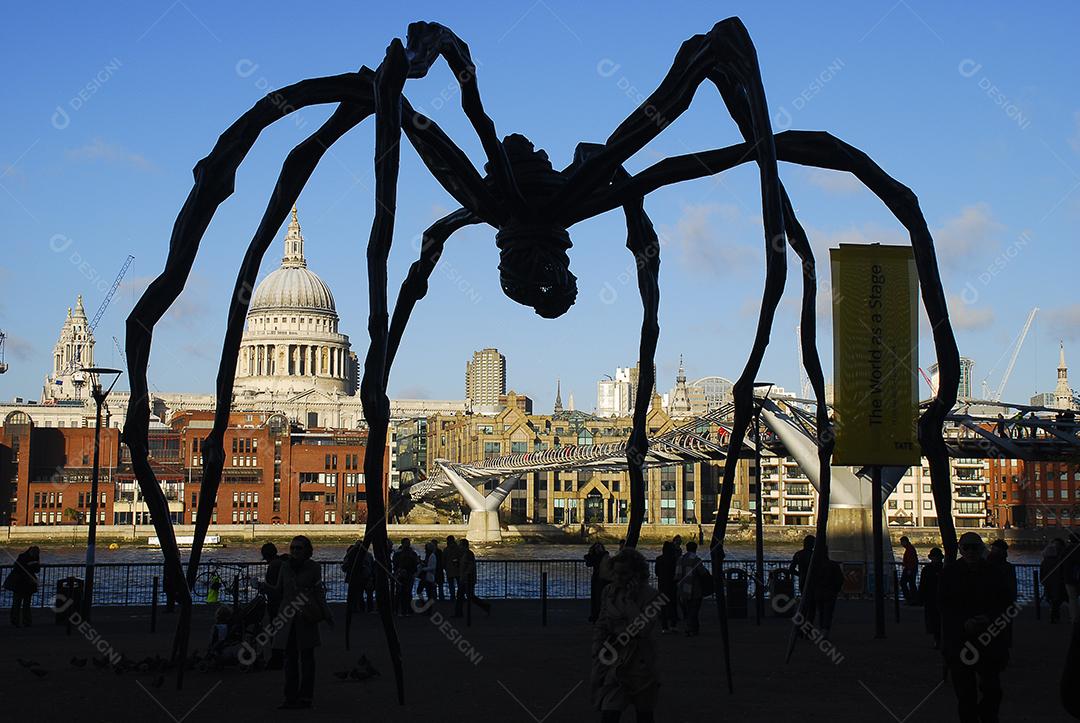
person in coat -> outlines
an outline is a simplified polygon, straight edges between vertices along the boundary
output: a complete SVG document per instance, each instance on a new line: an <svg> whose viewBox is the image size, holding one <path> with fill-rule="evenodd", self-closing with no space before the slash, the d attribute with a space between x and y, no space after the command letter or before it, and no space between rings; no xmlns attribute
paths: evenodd
<svg viewBox="0 0 1080 723"><path fill-rule="evenodd" d="M814 607L817 613L818 627L824 640L829 638L838 597L843 587L844 577L840 564L830 558L827 545L821 560L815 571L816 580L813 586Z"/></svg>
<svg viewBox="0 0 1080 723"><path fill-rule="evenodd" d="M604 589L600 614L595 624L592 646L591 687L593 704L600 711L604 722L618 721L627 708L634 707L637 721L647 723L653 722L659 686L657 655L654 632L663 605L658 591L650 586L648 564L643 556L634 548L625 548L613 557L613 582Z"/></svg>
<svg viewBox="0 0 1080 723"><path fill-rule="evenodd" d="M918 589L919 599L923 602L925 631L932 636L934 642L933 649L938 650L941 644L941 626L942 622L938 595L940 576L943 569L943 562L944 556L941 548L935 547L928 552L929 563L922 568Z"/></svg>
<svg viewBox="0 0 1080 723"><path fill-rule="evenodd" d="M260 555L267 565L263 582L256 584L258 591L265 596L267 604L267 613L272 624L277 617L280 609L280 603L278 582L282 567L290 557L279 553L276 545L270 542L266 542L260 549ZM271 651L271 655L267 665L267 670L281 670L284 665L284 648L275 646Z"/></svg>
<svg viewBox="0 0 1080 723"><path fill-rule="evenodd" d="M13 599L10 614L11 624L16 627L31 625L31 599L38 589L38 575L40 568L40 549L36 546L32 546L17 556L12 568L4 582L4 588L12 592Z"/></svg>
<svg viewBox="0 0 1080 723"><path fill-rule="evenodd" d="M288 560L282 565L277 585L277 593L281 602L279 616L283 623L274 634L274 646L285 649L285 672L284 701L278 708L285 709L311 708L313 699L315 668L315 648L320 646L319 623L323 621L331 622L322 589L321 566L312 560L313 546L306 536L296 536L290 543Z"/></svg>
<svg viewBox="0 0 1080 723"><path fill-rule="evenodd" d="M418 582L417 595L417 609L427 615L431 615L434 611L432 607L436 597L436 573L438 565L438 559L435 553L435 546L432 541L425 544L425 554L419 566L417 573Z"/></svg>
<svg viewBox="0 0 1080 723"><path fill-rule="evenodd" d="M446 581L444 554L443 550L439 546L439 541L436 539L431 539L431 545L433 546L436 559L436 563L435 582L438 600L441 601L445 600L445 579Z"/></svg>
<svg viewBox="0 0 1080 723"><path fill-rule="evenodd" d="M957 561L944 567L939 578L939 601L942 619L942 653L949 672L958 701L959 721L998 721L1000 704L1003 696L1000 675L1008 662L1009 652L1007 637L1004 633L1008 626L1010 605L1010 592L1006 578L988 562L982 538L975 532L966 532L958 541L960 556Z"/></svg>
<svg viewBox="0 0 1080 723"><path fill-rule="evenodd" d="M419 557L412 547L410 538L404 538L400 546L394 553L392 559L392 565L397 591L398 614L402 616L409 616L413 614L412 599L414 584L420 562Z"/></svg>

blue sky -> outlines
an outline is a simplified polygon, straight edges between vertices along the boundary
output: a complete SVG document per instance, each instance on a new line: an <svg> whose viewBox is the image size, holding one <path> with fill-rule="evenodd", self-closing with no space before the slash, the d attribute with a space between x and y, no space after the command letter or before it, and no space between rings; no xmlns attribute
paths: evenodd
<svg viewBox="0 0 1080 723"><path fill-rule="evenodd" d="M936 238L962 353L976 359L975 378L996 387L1007 359L1000 360L1034 305L1042 308L1005 393L1014 401L1053 387L1059 337L1080 371L1080 306L1074 292L1080 198L1080 93L1076 84L1075 30L1080 12L1073 3L981 3L976 10L918 0L837 3L590 3L557 1L437 4L320 3L318 13L301 4L150 0L107 4L20 4L9 9L1 56L9 74L0 149L0 211L5 252L0 261L0 326L8 335L8 373L0 377L0 397L37 396L66 310L82 292L91 315L129 252L137 259L96 332L98 363L121 364L112 342L141 290L162 267L171 226L191 184L191 169L228 125L269 89L309 77L377 66L388 42L416 19L443 22L468 42L478 66L480 90L500 135L522 132L564 166L578 141L602 141L666 73L680 43L730 14L742 17L756 44L775 126L829 131L868 152L880 165L916 192ZM579 302L564 318L547 322L499 291L493 229L475 228L455 235L406 336L391 382L391 396L462 397L464 362L473 349L495 345L507 355L509 384L549 410L557 376L582 409L593 409L596 379L636 360L640 310L620 212L572 228L572 269L579 278ZM663 241L659 388L670 388L681 353L691 378L712 373L737 378L749 352L764 273L757 178L750 167L656 192L646 203ZM304 110L266 131L238 174L235 194L222 206L205 238L188 287L157 333L149 378L160 390L211 391L233 279L285 155L329 114L330 106ZM372 216L372 124L370 120L342 140L316 173L298 202L310 265L333 288L344 331L362 359L366 346L365 244ZM785 165L781 173L820 257L839 242L904 242L900 228L874 197L844 175ZM627 165L634 172L666 156L737 143L737 133L711 88L702 87L689 111ZM404 147L396 238L390 270L393 291L412 258L414 236L454 204ZM451 72L443 64L405 89L413 105L435 119L480 166L483 154L462 113ZM799 386L795 339L799 285L793 274L761 376L794 390ZM829 368L831 328L823 312L820 346ZM934 361L929 337L924 335L920 361L924 368ZM268 254L263 275L277 266L281 243Z"/></svg>

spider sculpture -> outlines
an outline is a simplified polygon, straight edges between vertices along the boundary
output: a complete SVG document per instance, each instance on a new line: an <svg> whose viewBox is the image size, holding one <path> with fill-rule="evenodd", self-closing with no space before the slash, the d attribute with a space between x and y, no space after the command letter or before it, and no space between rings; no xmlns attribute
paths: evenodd
<svg viewBox="0 0 1080 723"><path fill-rule="evenodd" d="M646 195L662 186L719 173L746 162L756 162L760 175L767 273L756 334L746 366L734 387L735 414L729 449L741 450L753 409L752 389L785 285L787 244L792 247L802 264L801 347L816 398L821 470L817 539L826 542L832 434L816 342L816 271L812 249L777 173L778 161L850 172L875 193L910 233L925 307L932 325L942 381L936 397L919 420L920 440L930 464L943 541L950 558L956 556L948 466L941 422L956 400L959 360L930 234L914 194L854 147L824 132L790 131L773 134L754 47L742 21L733 17L683 43L661 85L601 144L580 143L570 166L560 171L521 134L500 139L482 104L468 47L449 29L429 22L409 25L406 44L393 39L379 68L302 81L268 94L230 126L194 171L195 183L174 225L165 268L144 293L127 320L126 345L132 396L123 434L145 499L149 505L181 611L172 654L186 655L192 587L222 473L223 449L239 348L248 302L263 256L323 154L338 138L371 115L375 116L376 209L367 247L370 340L360 392L369 434L364 470L371 485L367 533L378 562L377 602L395 670L399 701L405 702L401 652L391 613L382 454L389 422L388 375L412 309L424 294L447 238L466 225L485 223L496 229L501 287L508 296L546 318L558 318L574 304L577 291L568 253L572 245L568 229L583 220L621 207L627 223L627 246L637 259L638 283L644 311L640 341L640 390L654 386L653 360L659 332L659 241L642 203ZM149 414L146 374L153 328L183 289L204 233L217 208L232 192L237 168L264 128L301 107L325 103L338 104L326 123L289 153L236 279L216 385L216 418L205 447L202 486L186 583L165 499L146 457ZM387 304L387 265L394 229L400 142L403 132L433 176L461 206L425 230L420 254L403 281L391 316ZM718 90L742 135L741 144L666 159L633 176L621 166L688 108L695 92L706 80ZM480 139L486 158L483 175L433 121L416 111L402 94L406 79L424 77L439 56L446 60L460 84L463 109ZM631 489L626 545L636 546L644 514L643 457L647 450L645 420L650 395L638 393L627 455ZM738 454L728 455L711 547L716 561L721 560ZM726 624L722 630L730 686Z"/></svg>

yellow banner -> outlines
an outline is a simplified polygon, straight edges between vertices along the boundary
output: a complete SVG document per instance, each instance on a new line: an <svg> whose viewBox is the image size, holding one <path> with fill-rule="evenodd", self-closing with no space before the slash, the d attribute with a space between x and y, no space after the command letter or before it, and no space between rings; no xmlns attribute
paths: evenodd
<svg viewBox="0 0 1080 723"><path fill-rule="evenodd" d="M830 249L833 298L834 382L834 409L837 435L833 463L839 465L913 465L921 462L917 437L918 295L916 270L911 247L841 244L840 249Z"/></svg>

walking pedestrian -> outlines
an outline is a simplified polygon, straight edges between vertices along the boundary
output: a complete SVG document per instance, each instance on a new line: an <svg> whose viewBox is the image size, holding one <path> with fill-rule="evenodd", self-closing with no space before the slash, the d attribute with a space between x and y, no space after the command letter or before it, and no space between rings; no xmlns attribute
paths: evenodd
<svg viewBox="0 0 1080 723"><path fill-rule="evenodd" d="M12 592L12 604L10 614L11 624L15 627L31 627L31 600L39 585L38 574L40 570L40 550L38 546L31 546L16 557L12 568L4 582L3 587Z"/></svg>
<svg viewBox="0 0 1080 723"><path fill-rule="evenodd" d="M900 585L906 605L914 605L917 601L917 587L916 582L919 564L918 557L918 552L907 536L900 537L900 543L904 551L901 564L902 568L900 579Z"/></svg>
<svg viewBox="0 0 1080 723"><path fill-rule="evenodd" d="M279 709L300 709L312 707L315 675L315 648L320 645L319 624L324 621L332 624L329 609L325 602L320 565L312 560L313 546L306 536L296 536L290 543L288 560L282 564L277 585L282 611L289 609L293 611L288 623L275 632L275 646L284 648L285 698Z"/></svg>
<svg viewBox="0 0 1080 723"><path fill-rule="evenodd" d="M613 582L605 588L599 617L595 625L592 647L591 687L593 703L601 712L601 723L617 723L626 709L633 707L638 723L653 723L659 686L656 645L653 634L660 606L658 599L659 593L648 584L648 565L644 557L634 548L625 548L613 557Z"/></svg>
<svg viewBox="0 0 1080 723"><path fill-rule="evenodd" d="M799 585L799 592L800 600L800 607L806 620L814 621L816 612L814 596L806 595L806 583L816 539L813 535L805 535L803 542L803 547L794 554L788 568L789 574L797 577Z"/></svg>
<svg viewBox="0 0 1080 723"><path fill-rule="evenodd" d="M477 582L477 567L475 555L471 550L467 539L463 539L460 543L462 553L459 595L459 604L456 609L460 610L462 604L466 601L479 607L487 614L491 614L491 606L489 602L483 600L476 596L475 589ZM460 612L456 612L455 616L460 616Z"/></svg>
<svg viewBox="0 0 1080 723"><path fill-rule="evenodd" d="M827 546L823 550L823 556L815 571L814 598L814 607L817 611L818 621L818 628L823 638L828 639L830 634L835 612L836 605L839 594L842 589L844 580L842 569L839 563L830 559Z"/></svg>

